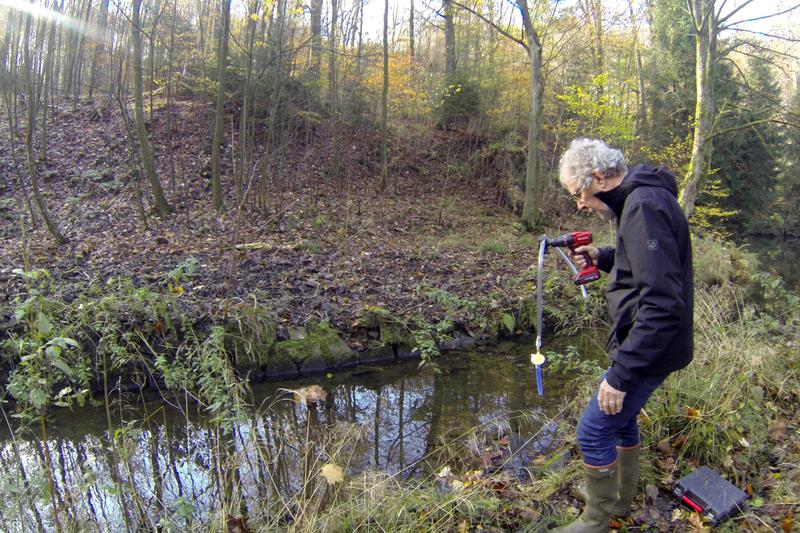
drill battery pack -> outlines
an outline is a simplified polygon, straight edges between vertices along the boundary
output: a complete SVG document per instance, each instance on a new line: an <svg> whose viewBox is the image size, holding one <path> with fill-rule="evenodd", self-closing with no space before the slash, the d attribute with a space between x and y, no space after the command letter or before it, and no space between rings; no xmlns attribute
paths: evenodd
<svg viewBox="0 0 800 533"><path fill-rule="evenodd" d="M732 515L741 510L747 498L745 493L704 465L677 481L673 493L682 502L700 514L708 517L713 526L717 526Z"/></svg>

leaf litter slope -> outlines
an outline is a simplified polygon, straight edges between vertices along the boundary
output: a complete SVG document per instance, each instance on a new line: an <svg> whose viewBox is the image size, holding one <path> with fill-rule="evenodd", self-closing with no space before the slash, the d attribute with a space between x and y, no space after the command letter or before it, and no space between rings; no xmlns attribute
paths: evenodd
<svg viewBox="0 0 800 533"><path fill-rule="evenodd" d="M313 146L290 148L265 173L255 172L241 216L234 207L230 140L223 150L223 171L228 190L227 211L219 215L212 210L209 186L209 107L195 101L179 101L172 108L174 131L169 135L170 110L165 106L156 109L150 125L156 150L158 173L176 213L163 220L149 215L147 230L139 217L129 169L128 142L118 110L84 103L71 110L59 109L49 127L48 158L39 167L47 202L71 243L58 248L42 226L27 229L31 267L48 269L67 295L90 280L104 281L119 276L132 278L137 284L153 284L190 257L197 259L197 275L182 287L182 297L201 317L218 314L225 296L240 298L255 290L264 291L283 325L299 325L310 319L329 318L336 328L347 332L367 305L377 305L401 313L437 313L424 296L424 287L436 287L462 298L476 299L493 292L508 295L509 283L519 285L535 254L535 241L514 227L514 218L497 205L494 185L467 179L462 154L452 145L465 146L458 133L421 129L392 138L394 192L384 196L377 195L378 132L370 129L340 130L339 153L330 155L330 136L323 126L316 129ZM11 270L23 266L19 211L25 190L12 178L1 195L12 208L5 210L0 248L0 298L9 302L22 286ZM15 176L9 144L1 143L0 164L5 175ZM231 252L233 244L254 244L250 249ZM331 177L329 169L339 168L339 177ZM2 136L8 138L7 123L4 119ZM227 273L233 263L230 292ZM17 147L16 158L21 161L22 147Z"/></svg>

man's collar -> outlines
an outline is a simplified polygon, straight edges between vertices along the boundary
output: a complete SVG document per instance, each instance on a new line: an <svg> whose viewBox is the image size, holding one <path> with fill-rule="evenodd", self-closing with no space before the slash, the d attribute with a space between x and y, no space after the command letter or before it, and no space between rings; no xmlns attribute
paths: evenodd
<svg viewBox="0 0 800 533"><path fill-rule="evenodd" d="M621 218L622 212L626 198L631 190L626 184L627 174L617 187L607 191L596 193L594 196L610 207L615 214L618 220Z"/></svg>

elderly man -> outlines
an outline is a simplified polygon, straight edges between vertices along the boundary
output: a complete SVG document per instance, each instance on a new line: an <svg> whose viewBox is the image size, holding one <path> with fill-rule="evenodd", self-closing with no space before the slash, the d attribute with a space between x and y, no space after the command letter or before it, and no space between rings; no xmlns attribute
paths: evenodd
<svg viewBox="0 0 800 533"><path fill-rule="evenodd" d="M562 157L560 164L560 182L575 199L579 209L593 211L605 220L616 220L617 234L615 248L579 247L576 252L588 252L602 271L610 272L606 295L612 327L607 347L612 364L604 374L597 393L588 404L578 424L577 439L584 463L586 505L583 514L560 532L607 532L610 517L627 515L636 493L639 473L640 435L636 417L653 392L670 373L689 365L693 351L693 276L690 234L685 216L677 201L677 189L674 177L664 169L640 165L628 171L622 153L599 140L575 139ZM583 267L581 256L576 254L574 260Z"/></svg>

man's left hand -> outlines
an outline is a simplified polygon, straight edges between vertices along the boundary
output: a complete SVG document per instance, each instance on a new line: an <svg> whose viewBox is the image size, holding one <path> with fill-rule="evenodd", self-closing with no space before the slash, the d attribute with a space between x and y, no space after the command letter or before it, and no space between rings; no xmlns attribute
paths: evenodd
<svg viewBox="0 0 800 533"><path fill-rule="evenodd" d="M616 415L622 410L624 398L627 392L617 390L608 383L605 378L600 385L597 398L601 411L607 415Z"/></svg>

